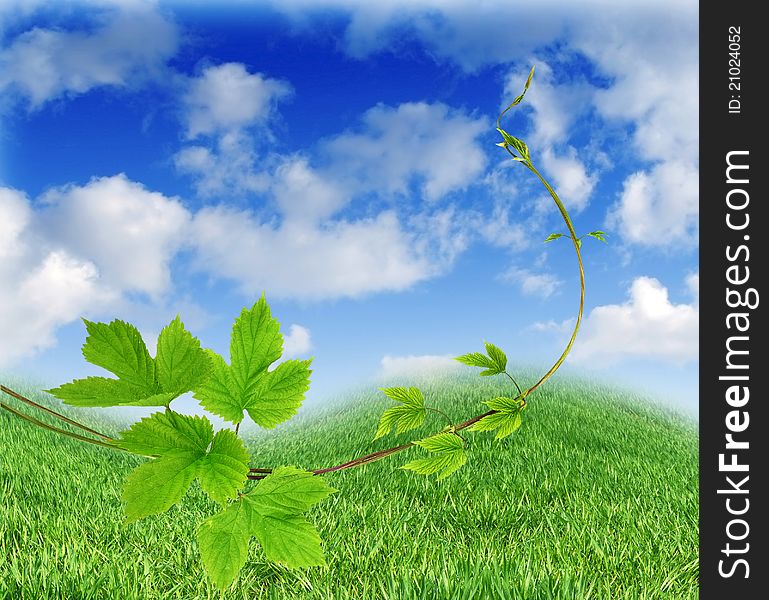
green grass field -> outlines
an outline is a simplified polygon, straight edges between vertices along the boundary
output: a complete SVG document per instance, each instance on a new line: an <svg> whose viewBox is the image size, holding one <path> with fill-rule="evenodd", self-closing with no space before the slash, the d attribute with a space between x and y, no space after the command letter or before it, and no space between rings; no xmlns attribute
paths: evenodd
<svg viewBox="0 0 769 600"><path fill-rule="evenodd" d="M413 449L369 466L326 476L337 492L309 514L324 540L328 567L293 572L265 561L254 541L249 562L230 590L222 595L208 583L197 556L194 524L215 508L199 489L193 488L180 507L124 528L120 498L121 481L143 459L85 444L47 432L0 410L0 598L29 599L273 598L278 599L583 599L696 598L698 587L698 444L695 424L650 406L626 393L573 379L557 378L533 395L521 430L500 443L490 434L462 432L469 442L469 464L441 483L397 468L419 453ZM438 415L421 431L371 442L379 415L391 403L374 389L351 394L344 402L305 412L277 430L250 435L249 442L259 466L295 465L306 468L329 466L442 428ZM478 403L508 390L492 378L462 377L423 383L427 403L440 407L460 421L484 411ZM117 425L98 420L98 415L68 410L83 421L114 434ZM37 400L42 397L28 389L20 391Z"/></svg>

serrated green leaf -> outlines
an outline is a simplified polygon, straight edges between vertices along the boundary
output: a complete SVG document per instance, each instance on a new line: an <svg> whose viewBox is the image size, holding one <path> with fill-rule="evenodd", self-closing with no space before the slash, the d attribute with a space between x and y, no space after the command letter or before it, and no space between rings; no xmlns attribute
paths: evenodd
<svg viewBox="0 0 769 600"><path fill-rule="evenodd" d="M411 470L419 474L426 475L440 472L437 479L441 480L453 473L466 463L467 459L463 442L459 436L453 433L441 433L413 442L431 452L431 456L414 460L401 467L402 469Z"/></svg>
<svg viewBox="0 0 769 600"><path fill-rule="evenodd" d="M486 431L497 430L496 439L501 439L511 434L519 428L522 422L522 412L524 404L522 397L511 398L507 397L499 397L483 403L496 412L483 418L470 427L472 431Z"/></svg>
<svg viewBox="0 0 769 600"><path fill-rule="evenodd" d="M110 406L132 404L140 400L142 395L140 390L121 380L99 377L89 377L70 382L46 391L67 404L74 406L106 407Z"/></svg>
<svg viewBox="0 0 769 600"><path fill-rule="evenodd" d="M83 355L88 361L109 371L118 376L117 380L100 377L90 377L83 380L77 380L50 390L51 394L74 406L168 406L173 399L190 390L206 378L210 367L210 360L200 349L198 340L189 334L178 317L160 332L157 362L151 358L145 344L136 328L132 325L116 319L108 324L83 320L89 334L83 347Z"/></svg>
<svg viewBox="0 0 769 600"><path fill-rule="evenodd" d="M291 418L302 404L306 392L309 388L311 371L309 367L312 360L287 360L280 364L275 370L265 373L259 381L245 408L254 422L265 428L273 428L279 424Z"/></svg>
<svg viewBox="0 0 769 600"><path fill-rule="evenodd" d="M120 437L114 444L130 452L147 455L161 455L177 450L189 450L197 452L205 452L213 438L213 428L208 418L197 416L187 416L171 411L155 413L133 424L129 430L121 432Z"/></svg>
<svg viewBox="0 0 769 600"><path fill-rule="evenodd" d="M251 537L248 512L242 502L235 502L227 509L210 517L201 523L197 532L198 545L203 564L210 579L221 590L225 590L232 582L245 564L248 556L249 542Z"/></svg>
<svg viewBox="0 0 769 600"><path fill-rule="evenodd" d="M378 439L387 434L395 427L398 434L421 426L424 422L426 415L426 410L424 404L424 397L421 391L415 387L392 387L390 388L381 388L382 392L391 399L401 403L397 406L389 408L382 414L374 439Z"/></svg>
<svg viewBox="0 0 769 600"><path fill-rule="evenodd" d="M271 316L269 307L263 297L249 310L244 309L233 327L231 342L231 355L232 363L229 367L221 356L210 350L206 352L212 363L212 370L207 380L196 387L194 395L205 409L233 423L240 423L244 417L244 410L259 425L266 428L272 428L293 416L301 405L309 385L311 360L286 360L270 372L267 368L280 357L282 349L282 336L279 331L279 323Z"/></svg>
<svg viewBox="0 0 769 600"><path fill-rule="evenodd" d="M197 465L198 455L192 451L179 451L138 466L130 473L123 487L122 499L125 505L125 522L129 523L150 515L165 512L183 497L197 474Z"/></svg>
<svg viewBox="0 0 769 600"><path fill-rule="evenodd" d="M507 358L503 351L493 344L486 342L485 345L488 356L477 352L462 355L454 359L468 366L480 367L486 369L479 373L482 376L491 376L500 374L505 372L507 364Z"/></svg>
<svg viewBox="0 0 769 600"><path fill-rule="evenodd" d="M552 233L543 241L548 242L564 237L564 234L558 233Z"/></svg>
<svg viewBox="0 0 769 600"><path fill-rule="evenodd" d="M414 429L422 425L426 416L426 409L423 407L418 407L411 405L399 405L385 410L380 420L374 440L378 439L391 432L392 428L396 426L396 433L402 433Z"/></svg>
<svg viewBox="0 0 769 600"><path fill-rule="evenodd" d="M108 324L93 322L83 319L89 334L81 351L86 360L111 372L125 382L136 387L145 397L161 392L155 378L155 365L138 330L131 324L118 320L114 320Z"/></svg>
<svg viewBox="0 0 769 600"><path fill-rule="evenodd" d="M379 388L390 399L409 405L420 406L424 406L424 396L419 388L413 387L392 387L388 388Z"/></svg>
<svg viewBox="0 0 769 600"><path fill-rule="evenodd" d="M212 441L210 449L200 462L199 478L202 489L216 502L223 504L229 499L235 498L238 492L243 486L246 480L248 471L249 455L242 441L234 432L225 429L217 432Z"/></svg>
<svg viewBox="0 0 769 600"><path fill-rule="evenodd" d="M605 232L601 231L594 231L587 234L587 235L604 242L605 243L607 243L605 237Z"/></svg>
<svg viewBox="0 0 769 600"><path fill-rule="evenodd" d="M278 321L271 316L270 309L263 295L250 310L244 308L233 326L230 347L230 370L233 384L241 398L249 398L262 375L272 363L279 359L282 353L283 338L280 333Z"/></svg>
<svg viewBox="0 0 769 600"><path fill-rule="evenodd" d="M182 415L169 410L143 419L121 434L115 445L129 451L157 458L136 468L129 476L123 489L123 496L127 522L165 511L182 498L195 478L199 478L203 489L216 501L221 503L235 496L247 478L249 457L242 442L232 431L222 430L214 436L211 422L204 417Z"/></svg>
<svg viewBox="0 0 769 600"><path fill-rule="evenodd" d="M247 558L249 538L254 535L261 544L267 558L294 568L321 565L325 564L319 536L314 526L301 514L335 491L327 485L323 479L308 472L292 467L278 467L252 490L241 496L223 511L205 521L198 530L198 539L203 563L212 582L223 591L234 580Z"/></svg>
<svg viewBox="0 0 769 600"><path fill-rule="evenodd" d="M186 330L178 315L175 319L161 331L158 339L156 360L156 372L158 381L164 392L169 392L180 395L194 389L206 379L212 367L211 360L200 346L199 340Z"/></svg>
<svg viewBox="0 0 769 600"><path fill-rule="evenodd" d="M320 538L315 527L301 515L295 515L278 517L267 515L253 521L252 532L259 541L265 552L266 557L270 560L283 563L292 568L296 568L325 565L325 561Z"/></svg>
<svg viewBox="0 0 769 600"><path fill-rule="evenodd" d="M244 401L233 385L229 367L221 356L215 352L207 349L206 353L211 361L212 369L207 379L195 389L194 396L200 403L203 408L233 423L238 423L242 421L244 416Z"/></svg>
<svg viewBox="0 0 769 600"><path fill-rule="evenodd" d="M71 406L88 407L137 406L165 406L177 395L166 393L160 393L145 397L143 391L122 380L100 377L88 377L70 382L46 391Z"/></svg>
<svg viewBox="0 0 769 600"><path fill-rule="evenodd" d="M274 515L293 514L304 512L336 490L330 487L322 478L311 473L291 466L284 466L277 468L246 495L251 507L260 514L270 514Z"/></svg>
<svg viewBox="0 0 769 600"><path fill-rule="evenodd" d="M456 357L453 359L468 366L480 367L489 369L495 366L493 361L490 357L478 352L474 352Z"/></svg>
<svg viewBox="0 0 769 600"><path fill-rule="evenodd" d="M494 369L499 373L504 373L507 366L507 358L504 352L499 348L493 344L485 341L485 346L487 354L491 359L494 365Z"/></svg>

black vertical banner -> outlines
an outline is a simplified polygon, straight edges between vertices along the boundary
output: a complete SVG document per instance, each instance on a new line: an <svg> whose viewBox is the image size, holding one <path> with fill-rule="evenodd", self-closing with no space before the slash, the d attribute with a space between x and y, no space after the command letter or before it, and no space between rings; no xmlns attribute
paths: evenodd
<svg viewBox="0 0 769 600"><path fill-rule="evenodd" d="M757 10L761 3L737 1L725 3L700 3L700 453L700 597L704 599L748 599L769 597L769 537L766 514L769 509L769 475L766 467L769 454L769 437L766 348L769 338L765 318L769 297L766 281L769 229L764 206L768 200L766 182L769 172L764 115L769 108L766 79L769 36Z"/></svg>

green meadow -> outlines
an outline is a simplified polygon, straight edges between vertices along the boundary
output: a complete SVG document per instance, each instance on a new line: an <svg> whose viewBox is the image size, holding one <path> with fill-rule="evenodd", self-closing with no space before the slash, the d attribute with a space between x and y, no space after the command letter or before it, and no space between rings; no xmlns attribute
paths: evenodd
<svg viewBox="0 0 769 600"><path fill-rule="evenodd" d="M328 566L294 571L266 562L256 542L252 542L250 559L233 586L222 595L208 582L197 555L194 525L215 510L214 504L196 487L170 512L124 527L119 488L129 471L145 459L86 444L49 432L0 410L0 598L21 599L381 599L665 599L698 597L698 443L695 422L652 406L629 392L571 378L557 377L531 396L521 429L507 439L495 442L493 434L462 431L468 443L468 464L443 482L397 468L424 451L411 449L365 467L331 474L325 478L338 491L308 514L323 538ZM310 407L272 432L248 430L243 433L255 457L254 468L288 464L310 469L329 466L437 431L445 424L435 414L421 430L372 441L379 416L392 403L372 386L319 408ZM479 402L510 392L499 379L458 376L420 382L428 403L450 414L458 422L485 411ZM96 411L68 409L27 387L17 390L111 435L125 427ZM6 395L2 401L23 408Z"/></svg>

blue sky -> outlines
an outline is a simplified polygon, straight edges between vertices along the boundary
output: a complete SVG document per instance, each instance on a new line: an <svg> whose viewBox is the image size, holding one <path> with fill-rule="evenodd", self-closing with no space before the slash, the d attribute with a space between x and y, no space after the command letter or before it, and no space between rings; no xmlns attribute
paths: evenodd
<svg viewBox="0 0 769 600"><path fill-rule="evenodd" d="M610 244L584 243L587 284L585 322L568 369L644 391L680 408L696 412L698 327L698 56L696 2L538 3L391 0L376 2L290 0L259 3L159 3L134 0L48 3L18 0L0 8L0 370L54 385L95 371L79 355L85 329L79 319L131 321L151 340L177 312L204 344L226 355L230 326L236 315L264 292L284 330L288 355L315 358L310 402L317 402L363 382L457 368L448 357L480 349L485 339L505 348L513 364L547 368L560 352L575 316L579 289L574 258L567 242L541 243L550 232L563 230L558 212L536 181L498 147L494 119L519 92L531 65L538 69L525 103L505 121L507 130L528 142L534 162L562 195L578 231L607 230Z"/></svg>

